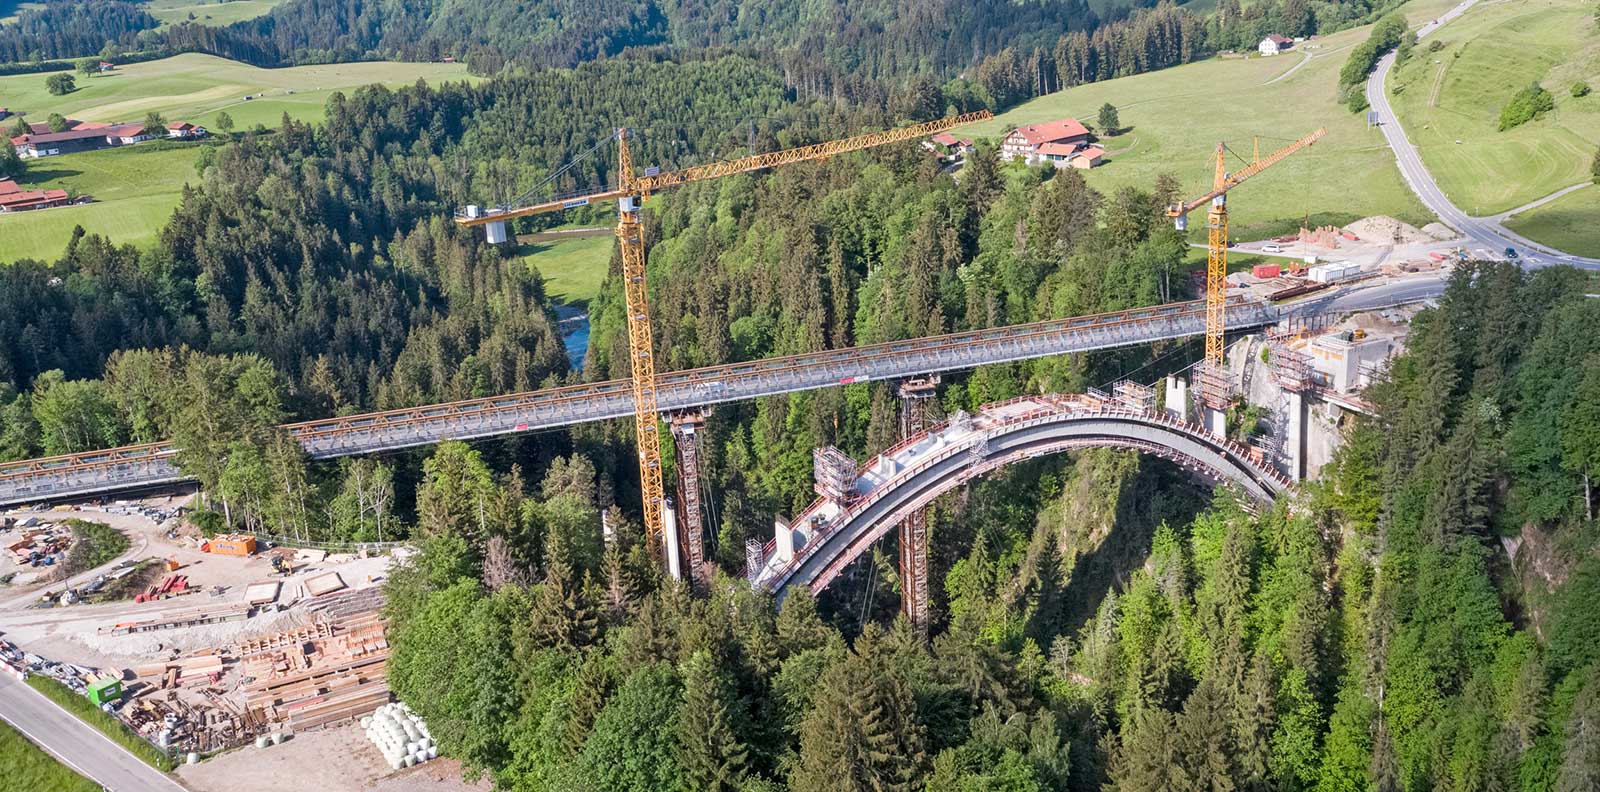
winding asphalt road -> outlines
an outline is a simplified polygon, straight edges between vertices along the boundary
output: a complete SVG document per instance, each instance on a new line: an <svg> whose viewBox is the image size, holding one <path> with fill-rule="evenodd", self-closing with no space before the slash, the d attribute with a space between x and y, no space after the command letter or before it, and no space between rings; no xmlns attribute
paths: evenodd
<svg viewBox="0 0 1600 792"><path fill-rule="evenodd" d="M1576 256L1536 243L1508 230L1494 218L1475 218L1467 215L1451 202L1428 172L1417 150L1407 137L1392 108L1385 87L1387 78L1395 63L1396 54L1392 52L1383 57L1366 83L1365 94L1370 106L1378 115L1380 128L1396 156L1399 168L1406 182L1428 208L1444 222L1469 239L1475 247L1488 249L1497 256L1506 248L1516 248L1525 253L1536 250L1540 254L1525 262L1527 266L1541 266L1549 264L1567 264L1590 269L1600 269L1600 259ZM1470 9L1478 0L1466 0L1417 30L1419 40Z"/></svg>
<svg viewBox="0 0 1600 792"><path fill-rule="evenodd" d="M36 690L8 675L0 674L0 717L72 769L113 792L185 792L185 788L169 777L146 764L76 717L67 713ZM5 780L0 778L0 787L4 786Z"/></svg>

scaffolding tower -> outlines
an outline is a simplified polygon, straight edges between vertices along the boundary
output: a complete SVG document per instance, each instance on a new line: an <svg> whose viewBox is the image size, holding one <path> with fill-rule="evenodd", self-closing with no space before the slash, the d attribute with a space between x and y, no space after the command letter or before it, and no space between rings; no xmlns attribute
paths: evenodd
<svg viewBox="0 0 1600 792"><path fill-rule="evenodd" d="M814 491L826 500L838 505L843 505L853 499L858 466L854 460L838 448L830 445L814 450Z"/></svg>
<svg viewBox="0 0 1600 792"><path fill-rule="evenodd" d="M929 629L928 540L927 508L918 508L902 520L898 526L899 566L901 581L902 610L920 636L926 638ZM939 378L935 375L906 380L898 387L901 401L900 426L902 440L926 431L933 420L933 411Z"/></svg>

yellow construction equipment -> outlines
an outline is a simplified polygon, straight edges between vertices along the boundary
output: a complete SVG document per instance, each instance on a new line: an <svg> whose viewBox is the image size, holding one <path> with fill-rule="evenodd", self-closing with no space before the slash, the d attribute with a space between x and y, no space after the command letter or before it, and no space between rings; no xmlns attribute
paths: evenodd
<svg viewBox="0 0 1600 792"><path fill-rule="evenodd" d="M1259 157L1259 143L1255 144L1252 163L1231 174L1226 169L1224 143L1217 143L1212 191L1190 201L1176 204L1166 209L1178 230L1186 230L1188 213L1208 203L1208 261L1206 287L1206 310L1205 358L1197 373L1202 401L1213 409L1220 410L1226 407L1227 393L1226 382L1223 376L1223 361L1225 325L1225 282L1227 271L1226 256L1228 244L1226 193L1246 180L1294 153L1313 144L1327 133L1325 129L1320 129L1263 158Z"/></svg>
<svg viewBox="0 0 1600 792"><path fill-rule="evenodd" d="M986 110L915 125L662 173L652 168L636 174L628 143L629 131L620 127L613 136L619 147L619 182L616 188L516 207L500 207L481 212L474 206L456 216L456 222L464 226L486 226L490 243L507 241L506 221L514 218L563 210L607 200L618 200L619 216L616 232L621 248L635 424L639 460L644 522L648 536L657 550L664 533L664 490L662 481L654 362L646 280L646 257L639 214L643 200L653 192L683 184L828 157L897 142L908 141L992 117Z"/></svg>

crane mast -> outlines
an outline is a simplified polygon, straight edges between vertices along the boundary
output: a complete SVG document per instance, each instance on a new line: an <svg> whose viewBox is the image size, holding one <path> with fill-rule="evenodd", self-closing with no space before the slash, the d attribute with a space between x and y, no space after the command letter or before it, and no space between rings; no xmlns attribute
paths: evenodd
<svg viewBox="0 0 1600 792"><path fill-rule="evenodd" d="M1173 205L1166 210L1178 230L1186 230L1188 213L1207 204L1208 257L1207 262L1205 355L1196 372L1202 402L1211 410L1220 411L1227 407L1228 386L1224 363L1224 340L1226 328L1225 295L1227 269L1228 219L1226 196L1229 191L1290 155L1313 144L1327 133L1324 127L1263 158L1259 158L1259 144L1255 148L1254 159L1249 165L1231 174L1227 171L1225 159L1226 147L1222 142L1216 146L1212 188L1209 192L1192 200Z"/></svg>
<svg viewBox="0 0 1600 792"><path fill-rule="evenodd" d="M510 219L572 208L606 200L618 201L618 221L616 232L621 252L635 428L638 456L644 524L654 550L660 555L665 534L665 495L662 476L656 382L646 274L646 253L639 211L650 193L668 187L800 162L825 159L835 155L917 138L993 117L988 111L980 111L925 123L663 173L648 168L642 176L635 171L627 128L619 128L613 136L618 143L619 177L617 188L517 207L501 206L481 213L475 205L457 213L455 221L462 226L485 226L491 244L508 240L506 221Z"/></svg>

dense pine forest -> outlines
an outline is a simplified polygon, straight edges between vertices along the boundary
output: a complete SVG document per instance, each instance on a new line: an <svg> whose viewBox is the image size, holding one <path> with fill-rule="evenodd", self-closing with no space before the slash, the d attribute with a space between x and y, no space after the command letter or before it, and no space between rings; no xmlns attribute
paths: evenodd
<svg viewBox="0 0 1600 792"><path fill-rule="evenodd" d="M219 27L188 22L157 30L157 21L135 5L119 0L53 0L39 9L22 9L16 23L0 26L0 64L135 52L140 59L165 53L204 52L264 67L384 59L431 61L451 56L483 75L571 66L614 57L683 61L713 53L740 53L782 71L785 89L811 96L824 96L860 107L895 89L922 95L942 84L953 107L998 109L1073 85L1178 65L1228 49L1250 49L1267 33L1298 35L1326 33L1369 22L1399 4L1390 0L1273 0L1241 6L1238 0L1223 0L1212 12L1192 13L1179 4L1142 1L1101 7L1082 0L1050 0L904 3L885 0L801 4L760 0L685 2L681 0L606 0L600 3L559 0L525 3L437 1L399 4L361 0L288 0L264 16Z"/></svg>
<svg viewBox="0 0 1600 792"><path fill-rule="evenodd" d="M1438 307L1419 316L1409 349L1373 393L1377 415L1355 425L1329 476L1292 502L1254 513L1225 492L1196 491L1156 463L1100 451L1008 470L938 504L933 528L942 627L924 644L902 619L888 623L859 577L817 603L801 591L779 608L735 578L719 578L704 599L658 578L633 526L620 512L603 521L595 470L582 456L558 460L534 488L515 471L498 477L476 452L456 444L438 450L417 490L424 549L388 586L397 635L393 683L434 725L443 746L508 789L881 790L1592 790L1600 780L1600 614L1592 605L1600 583L1589 479L1600 471L1599 306L1574 292L1578 273L1556 268L1528 276L1506 264L1461 267ZM894 588L892 562L872 560L881 588Z"/></svg>

